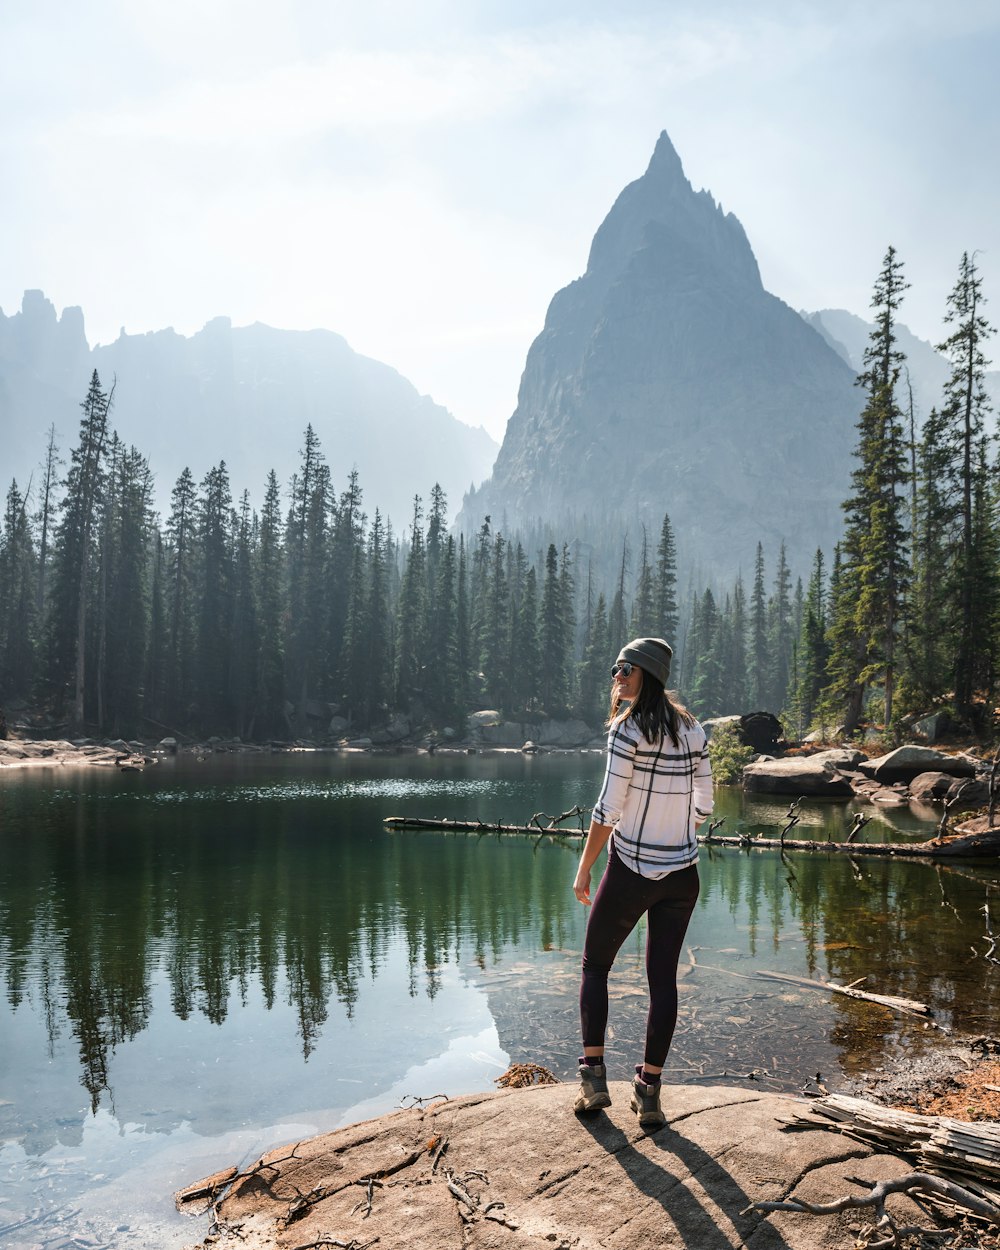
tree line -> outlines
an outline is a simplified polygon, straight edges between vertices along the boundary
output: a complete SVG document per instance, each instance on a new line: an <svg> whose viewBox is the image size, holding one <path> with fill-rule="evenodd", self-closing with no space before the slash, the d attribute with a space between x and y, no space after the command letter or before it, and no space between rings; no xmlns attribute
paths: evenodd
<svg viewBox="0 0 1000 1250"><path fill-rule="evenodd" d="M919 427L895 330L905 288L902 263L890 247L874 288L875 323L857 382L864 395L842 541L829 559L819 550L803 584L779 548L771 577L760 544L749 584L678 587L678 553L668 514L653 535L644 528L610 560L568 539L528 547L521 534L504 534L487 516L470 538L449 531L447 499L438 484L415 502L402 537L377 507L369 517L356 471L339 492L313 427L306 428L297 471L284 491L272 471L258 512L245 490L235 502L224 461L197 482L187 468L176 481L165 521L153 512L153 471L138 449L124 446L110 424L114 396L93 373L67 467L50 430L37 484L9 486L0 537L0 702L40 704L70 731L117 735L170 731L267 739L322 733L334 713L350 731L363 731L403 714L413 728L460 727L467 712L490 706L515 720L575 716L596 727L606 711L610 661L628 636L661 635L676 645L673 681L699 716L765 708L784 715L791 732L876 721L889 727L917 711L947 704L972 728L982 729L996 702L1000 611L1000 495L984 380L989 325L975 259L965 254L945 315L951 375L939 405ZM617 570L607 586L595 569Z"/></svg>

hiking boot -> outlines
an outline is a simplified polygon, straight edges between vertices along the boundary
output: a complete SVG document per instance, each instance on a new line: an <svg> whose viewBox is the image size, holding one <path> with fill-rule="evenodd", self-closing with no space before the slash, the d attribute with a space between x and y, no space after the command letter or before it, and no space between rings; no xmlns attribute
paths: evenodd
<svg viewBox="0 0 1000 1250"><path fill-rule="evenodd" d="M640 1126L653 1129L663 1126L666 1122L666 1118L660 1107L661 1082L646 1084L637 1076L633 1082L633 1090L631 1100L631 1109L637 1113Z"/></svg>
<svg viewBox="0 0 1000 1250"><path fill-rule="evenodd" d="M606 1066L602 1063L589 1065L579 1065L580 1088L574 1106L574 1113L584 1113L594 1111L611 1105L606 1074Z"/></svg>

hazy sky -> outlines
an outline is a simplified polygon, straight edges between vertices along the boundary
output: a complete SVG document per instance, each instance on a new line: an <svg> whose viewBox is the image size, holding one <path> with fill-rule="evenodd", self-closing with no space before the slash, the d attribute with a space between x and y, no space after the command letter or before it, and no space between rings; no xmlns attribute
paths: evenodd
<svg viewBox="0 0 1000 1250"><path fill-rule="evenodd" d="M743 222L768 288L796 308L843 307L864 315L886 245L896 245L912 285L900 317L919 335L935 341L962 251L977 249L994 320L1000 321L1000 118L995 78L1000 58L1000 8L994 0L819 2L807 0L620 0L616 3L420 0L2 0L0 21L0 307L10 316L26 288L42 288L57 307L82 305L90 343L168 326L188 335L216 315L292 329L323 327L342 333L355 349L391 364L461 418L502 437L528 349L554 292L584 271L591 237L623 186L643 173L660 130L667 129L695 188L705 187Z"/></svg>

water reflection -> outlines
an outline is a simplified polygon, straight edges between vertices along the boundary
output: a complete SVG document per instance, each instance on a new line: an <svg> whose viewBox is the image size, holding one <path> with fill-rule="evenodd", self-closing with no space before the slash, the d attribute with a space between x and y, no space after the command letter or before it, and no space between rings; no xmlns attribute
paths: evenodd
<svg viewBox="0 0 1000 1250"><path fill-rule="evenodd" d="M570 890L577 845L525 838L384 831L382 819L395 814L525 820L536 810L562 811L594 797L602 763L599 756L458 759L333 757L179 763L136 775L89 774L55 788L38 776L5 777L0 788L0 1130L30 1156L79 1144L98 1112L150 1135L228 1133L316 1114L320 1126L386 1107L387 1096L439 1093L406 1083L451 1082L448 1092L487 1087L505 1058L543 1062L562 1076L572 1075L577 1048L576 986L584 917ZM702 894L689 935L671 1080L753 1075L773 1088L798 1089L806 1075L886 1065L941 1038L923 1022L757 976L767 970L847 983L864 977L866 989L929 1002L939 1024L965 1032L989 1032L1000 1008L996 966L987 961L983 906L997 906L993 868L712 848L702 855ZM644 1026L643 933L632 938L614 971L609 1053L624 1066L637 1054ZM725 831L774 831L788 807L722 790L717 800ZM799 830L823 840L841 840L853 817L849 804L805 805ZM869 825L867 838L926 837L910 813L896 813L897 827Z"/></svg>

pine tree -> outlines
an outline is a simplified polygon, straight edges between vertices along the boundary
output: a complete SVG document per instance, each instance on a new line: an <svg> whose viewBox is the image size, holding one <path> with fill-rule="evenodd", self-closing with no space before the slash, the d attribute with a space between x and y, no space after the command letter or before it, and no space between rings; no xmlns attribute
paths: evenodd
<svg viewBox="0 0 1000 1250"><path fill-rule="evenodd" d="M283 552L281 536L280 491L276 473L272 470L268 476L260 522L259 539L254 556L255 597L258 613L257 650L253 723L256 731L270 737L288 728L284 723L284 635Z"/></svg>
<svg viewBox="0 0 1000 1250"><path fill-rule="evenodd" d="M699 634L698 659L693 681L691 695L692 703L698 715L703 718L723 715L721 669L719 639L720 618L712 591L708 588L702 597L698 614Z"/></svg>
<svg viewBox="0 0 1000 1250"><path fill-rule="evenodd" d="M409 546L397 606L397 645L395 665L395 704L402 709L409 711L422 700L424 687L424 671L427 660L426 582L426 556L422 524L423 520L422 501L419 495L414 497Z"/></svg>
<svg viewBox="0 0 1000 1250"><path fill-rule="evenodd" d="M748 694L754 710L769 710L770 675L773 667L768 630L767 604L765 590L764 559L762 545L758 541L755 560L753 588L751 594L749 629L749 650L748 665L749 683Z"/></svg>
<svg viewBox="0 0 1000 1250"><path fill-rule="evenodd" d="M37 593L36 556L26 500L13 480L8 490L0 539L0 709L6 700L17 698L27 699L31 695L36 663L37 613Z"/></svg>
<svg viewBox="0 0 1000 1250"><path fill-rule="evenodd" d="M975 542L974 502L978 444L982 440L988 400L983 378L988 362L983 351L986 340L995 332L980 311L985 301L975 259L966 253L962 256L958 280L949 297L945 323L955 328L938 349L949 357L952 368L946 387L942 418L953 459L948 476L956 489L959 502L959 543L956 564L955 589L959 603L954 670L955 702L960 715L973 720L976 657L991 641L985 630L988 614L975 599L982 559Z"/></svg>
<svg viewBox="0 0 1000 1250"><path fill-rule="evenodd" d="M606 600L604 594L600 592L587 636L578 684L578 714L585 723L597 727L604 718L608 706L609 672L612 657L610 651Z"/></svg>
<svg viewBox="0 0 1000 1250"><path fill-rule="evenodd" d="M232 501L227 468L223 461L208 472L202 482L196 508L198 564L197 571L196 695L202 724L216 731L231 731L234 722L230 688L229 654L231 649L234 569L233 564Z"/></svg>
<svg viewBox="0 0 1000 1250"><path fill-rule="evenodd" d="M785 546L782 542L780 549L773 594L768 606L768 649L770 664L766 707L779 711L784 705L788 689L791 655L794 637L792 622L792 606L789 596L791 575L787 563Z"/></svg>
<svg viewBox="0 0 1000 1250"><path fill-rule="evenodd" d="M94 534L103 487L109 412L114 392L104 393L96 369L92 375L87 395L81 405L82 413L78 445L72 450L70 468L65 482L61 517L57 528L53 567L52 609L50 613L49 674L61 694L68 685L72 692L70 723L75 730L82 730L85 716L85 694L87 687L88 625L94 593Z"/></svg>
<svg viewBox="0 0 1000 1250"><path fill-rule="evenodd" d="M905 519L907 470L902 424L895 390L904 356L897 346L896 316L907 286L894 248L888 248L871 300L877 314L857 383L865 389L867 400L858 422L857 467L852 474L853 493L845 503L846 522L843 549L842 591L832 644L836 694L846 709L845 723L849 733L859 724L866 688L877 683L883 688L883 718L887 728L892 721L897 667L897 642L904 618L909 577Z"/></svg>
<svg viewBox="0 0 1000 1250"><path fill-rule="evenodd" d="M653 572L648 559L648 544L645 526L643 526L640 565L630 623L630 633L632 637L640 637L661 636L657 633L659 622L655 610Z"/></svg>
<svg viewBox="0 0 1000 1250"><path fill-rule="evenodd" d="M669 514L664 514L657 553L657 561L655 583L655 603L654 612L656 623L655 633L676 647L679 641L679 618L677 600L676 549Z"/></svg>
<svg viewBox="0 0 1000 1250"><path fill-rule="evenodd" d="M192 473L185 467L173 488L171 510L167 523L167 559L165 597L167 642L166 659L167 719L172 726L187 721L194 698L195 680L196 537L195 533L196 491Z"/></svg>
<svg viewBox="0 0 1000 1250"><path fill-rule="evenodd" d="M236 520L233 568L233 608L229 673L229 690L237 735L242 738L250 737L254 732L257 677L257 662L259 651L259 629L257 591L254 566L258 523L251 510L248 492L244 490Z"/></svg>
<svg viewBox="0 0 1000 1250"><path fill-rule="evenodd" d="M36 605L37 617L40 622L45 615L47 594L47 577L49 562L49 550L54 516L56 512L56 495L59 469L63 463L56 440L54 423L48 430L45 457L42 466L42 481L39 494L38 531L38 571Z"/></svg>
<svg viewBox="0 0 1000 1250"><path fill-rule="evenodd" d="M101 611L98 625L101 642L98 673L98 725L109 725L116 738L126 732L137 733L141 728L149 621L149 547L153 524L152 513L153 478L146 458L134 447L126 450L115 437L109 457L114 483L110 485L102 504L101 577Z"/></svg>

